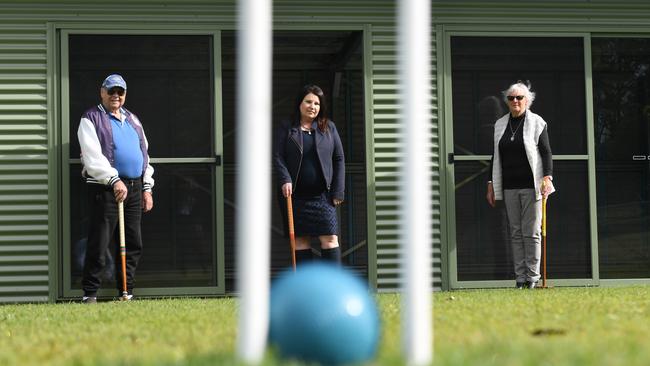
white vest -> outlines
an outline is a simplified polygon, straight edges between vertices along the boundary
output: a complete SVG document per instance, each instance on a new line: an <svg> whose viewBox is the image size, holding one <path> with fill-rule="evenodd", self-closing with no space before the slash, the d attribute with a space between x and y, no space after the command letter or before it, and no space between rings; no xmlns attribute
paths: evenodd
<svg viewBox="0 0 650 366"><path fill-rule="evenodd" d="M525 150L529 164L533 173L536 200L541 200L541 185L543 178L543 168L538 146L539 137L543 131L547 124L542 117L527 109L523 127L523 137ZM502 175L502 170L498 145L508 126L510 113L508 113L496 121L494 127L494 148L492 178L492 183L496 200L503 200Z"/></svg>

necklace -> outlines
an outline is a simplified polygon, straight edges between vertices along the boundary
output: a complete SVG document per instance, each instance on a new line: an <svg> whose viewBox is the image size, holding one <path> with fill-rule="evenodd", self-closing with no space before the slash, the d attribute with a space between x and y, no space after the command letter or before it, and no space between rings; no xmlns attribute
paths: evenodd
<svg viewBox="0 0 650 366"><path fill-rule="evenodd" d="M307 132L308 132L309 136L310 135L312 134L312 130L313 129L304 127L301 125L300 127L302 131Z"/></svg>
<svg viewBox="0 0 650 366"><path fill-rule="evenodd" d="M520 121L516 129L513 130L512 125L512 119L510 119L509 122L509 127L511 132L511 136L510 141L514 141L516 132L517 132L519 128L524 122L524 120Z"/></svg>

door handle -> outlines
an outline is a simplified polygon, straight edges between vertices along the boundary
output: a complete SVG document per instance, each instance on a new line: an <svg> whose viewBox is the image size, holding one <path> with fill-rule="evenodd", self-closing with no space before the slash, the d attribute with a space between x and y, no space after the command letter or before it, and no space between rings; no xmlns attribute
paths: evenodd
<svg viewBox="0 0 650 366"><path fill-rule="evenodd" d="M454 158L454 153L448 153L448 164L454 164L455 159Z"/></svg>

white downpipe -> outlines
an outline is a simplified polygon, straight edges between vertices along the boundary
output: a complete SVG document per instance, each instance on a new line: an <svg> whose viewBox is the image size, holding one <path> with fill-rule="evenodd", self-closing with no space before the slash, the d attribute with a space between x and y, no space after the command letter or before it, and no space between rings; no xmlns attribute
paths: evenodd
<svg viewBox="0 0 650 366"><path fill-rule="evenodd" d="M401 239L403 247L402 269L404 276L402 283L403 289L403 344L406 360L409 365L429 365L433 359L433 321L431 275L431 268L432 224L430 175L431 169L431 146L429 141L431 122L431 75L430 50L431 30L430 26L431 16L430 0L400 0L398 4L398 48L399 52L401 124L403 136L401 143L403 161L401 175L402 202L401 211Z"/></svg>
<svg viewBox="0 0 650 366"><path fill-rule="evenodd" d="M238 165L237 186L237 203L240 208L237 212L237 222L236 227L238 256L237 267L238 271L237 280L240 299L237 353L245 363L258 364L263 358L267 341L270 276L270 198L271 175L270 158L271 154L272 40L272 0L240 0L238 4L238 22L237 127L237 161Z"/></svg>

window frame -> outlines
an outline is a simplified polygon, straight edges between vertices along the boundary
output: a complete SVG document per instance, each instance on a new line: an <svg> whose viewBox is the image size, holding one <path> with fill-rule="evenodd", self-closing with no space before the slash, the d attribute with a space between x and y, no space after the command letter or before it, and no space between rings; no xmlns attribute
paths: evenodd
<svg viewBox="0 0 650 366"><path fill-rule="evenodd" d="M458 262L456 242L456 221L454 175L454 165L447 160L448 154L454 152L451 62L451 37L502 37L506 38L521 37L542 37L546 38L561 37L583 38L583 52L585 92L587 154L563 155L553 155L553 161L585 161L587 165L589 234L591 257L591 278L579 279L553 279L546 282L552 286L598 286L600 282L599 273L595 178L595 168L593 108L593 101L591 77L591 33L569 29L560 29L548 27L533 27L518 31L515 37L512 33L512 27L481 25L479 31L474 27L455 25L442 25L438 27L440 36L438 44L438 54L444 55L438 68L439 76L443 83L440 87L443 106L441 113L443 124L441 128L444 139L440 149L441 181L441 201L446 213L443 217L443 252L447 257L447 276L450 289L510 287L512 280L460 281L458 277ZM472 156L454 156L454 161L480 161L489 160L491 155L476 155Z"/></svg>
<svg viewBox="0 0 650 366"><path fill-rule="evenodd" d="M214 194L213 211L216 218L214 225L214 246L216 286L178 287L151 287L138 289L138 296L192 296L215 296L224 295L226 290L225 282L223 208L224 197L223 186L223 167L218 163L223 153L222 128L221 47L221 30L213 27L190 27L170 25L160 26L131 26L127 29L116 29L114 25L104 24L49 24L50 42L56 43L56 51L49 56L56 66L56 72L52 71L52 76L56 75L55 84L52 88L53 100L49 105L56 105L54 113L56 121L50 130L54 132L54 142L58 166L54 171L59 175L53 192L58 192L58 199L53 207L58 207L55 221L50 221L50 228L56 227L58 232L52 233L49 238L55 237L56 252L50 255L51 270L58 274L50 278L58 278L56 286L50 286L50 298L57 300L75 298L82 296L82 290L71 288L71 259L68 254L71 249L70 226L70 165L80 159L69 159L69 144L70 124L66 122L78 116L69 116L69 86L68 82L69 58L68 44L70 35L149 35L153 36L170 35L210 36L212 41L212 62L211 66L213 91L213 157L201 158L151 158L151 164L169 163L184 164L193 163L214 164L213 190ZM98 292L99 296L114 296L114 289L103 288Z"/></svg>

